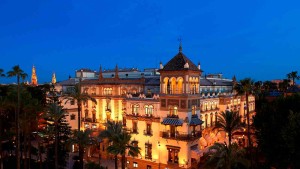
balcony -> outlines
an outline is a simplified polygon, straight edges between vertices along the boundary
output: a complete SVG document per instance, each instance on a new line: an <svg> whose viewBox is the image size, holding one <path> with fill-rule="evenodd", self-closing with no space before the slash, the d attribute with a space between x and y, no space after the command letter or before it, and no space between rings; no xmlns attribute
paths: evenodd
<svg viewBox="0 0 300 169"><path fill-rule="evenodd" d="M138 129L136 128L132 128L127 130L132 134L139 134Z"/></svg>
<svg viewBox="0 0 300 169"><path fill-rule="evenodd" d="M167 117L170 118L179 118L178 115L170 114L168 114Z"/></svg>
<svg viewBox="0 0 300 169"><path fill-rule="evenodd" d="M144 135L149 136L153 136L153 131L151 130L144 130L143 134L144 132Z"/></svg>
<svg viewBox="0 0 300 169"><path fill-rule="evenodd" d="M160 117L152 115L152 114L141 115L139 114L126 114L126 118L130 120L136 120L145 121L160 122Z"/></svg>
<svg viewBox="0 0 300 169"><path fill-rule="evenodd" d="M87 118L82 118L82 122L96 123L98 123L98 120L97 119Z"/></svg>
<svg viewBox="0 0 300 169"><path fill-rule="evenodd" d="M161 137L163 138L176 140L185 141L193 141L200 138L202 136L202 132L200 131L195 131L190 134L183 133L177 132L172 133L168 131L164 131L162 132L161 133Z"/></svg>

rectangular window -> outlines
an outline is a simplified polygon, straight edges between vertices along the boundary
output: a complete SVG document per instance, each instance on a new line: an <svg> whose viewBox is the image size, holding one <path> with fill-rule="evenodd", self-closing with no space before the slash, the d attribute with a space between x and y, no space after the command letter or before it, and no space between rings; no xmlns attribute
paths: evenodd
<svg viewBox="0 0 300 169"><path fill-rule="evenodd" d="M75 120L76 116L75 114L71 114L70 119L71 120Z"/></svg>
<svg viewBox="0 0 300 169"><path fill-rule="evenodd" d="M150 165L147 165L147 169L152 169Z"/></svg>
<svg viewBox="0 0 300 169"><path fill-rule="evenodd" d="M179 160L178 155L179 150L177 149L169 148L168 151L168 162L173 163L174 163L178 164Z"/></svg>
<svg viewBox="0 0 300 169"><path fill-rule="evenodd" d="M138 163L137 162L133 162L133 166L134 168L138 168Z"/></svg>
<svg viewBox="0 0 300 169"><path fill-rule="evenodd" d="M152 159L152 144L146 143L145 146L145 159Z"/></svg>
<svg viewBox="0 0 300 169"><path fill-rule="evenodd" d="M138 133L138 125L136 121L133 121L132 124L132 132L134 133Z"/></svg>
<svg viewBox="0 0 300 169"><path fill-rule="evenodd" d="M71 105L75 105L75 101L73 100L71 100L70 103Z"/></svg>

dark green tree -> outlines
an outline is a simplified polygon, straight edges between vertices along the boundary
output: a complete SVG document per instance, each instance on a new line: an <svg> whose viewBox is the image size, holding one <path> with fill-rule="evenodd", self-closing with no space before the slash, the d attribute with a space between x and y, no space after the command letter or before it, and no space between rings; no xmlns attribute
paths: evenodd
<svg viewBox="0 0 300 169"><path fill-rule="evenodd" d="M216 129L220 131L224 131L224 132L228 133L228 141L230 147L231 145L232 135L235 131L239 131L239 130L243 129L243 126L241 122L241 119L238 112L231 111L227 111L225 112L221 112L218 117L218 119L214 128L212 129L214 130Z"/></svg>
<svg viewBox="0 0 300 169"><path fill-rule="evenodd" d="M66 93L64 93L64 99L66 99L66 102L70 101L77 102L78 120L78 131L80 130L81 122L81 115L82 103L83 103L89 100L94 101L92 102L97 103L95 99L86 93L81 91L81 82L80 82L73 87L68 88L68 89Z"/></svg>
<svg viewBox="0 0 300 169"><path fill-rule="evenodd" d="M300 119L299 111L300 113L300 97L297 93L296 95L285 97L281 97L275 100L270 102L266 100L261 100L262 103L257 105L257 112L254 118L254 125L256 129L256 134L259 151L265 156L265 164L271 167L280 168L299 168L300 150L299 146L297 145L300 141L299 133L300 129L299 123Z"/></svg>
<svg viewBox="0 0 300 169"><path fill-rule="evenodd" d="M121 122L108 121L106 125L107 125L107 129L101 132L99 136L101 138L107 138L110 143L111 141L111 145L107 147L107 149L108 153L113 154L115 157L115 169L117 169L118 165L117 161L118 155L121 155L122 159L121 158L122 169L125 169L126 157L126 151L128 151L128 155L133 156L137 156L140 152L140 148L132 145L130 139L131 139L131 135L125 130L121 127L123 126Z"/></svg>
<svg viewBox="0 0 300 169"><path fill-rule="evenodd" d="M68 141L70 134L70 128L67 123L65 119L68 113L60 106L56 103L51 103L49 106L48 110L45 115L46 120L47 118L48 124L48 132L50 137L54 138L54 146L52 144L52 147L54 147L54 167L56 169L60 168L64 168L65 164L65 155L62 156L63 152L62 151L66 152L66 142ZM60 160L62 161L60 163L59 159L63 159L64 161Z"/></svg>
<svg viewBox="0 0 300 169"><path fill-rule="evenodd" d="M250 78L246 78L241 80L240 81L235 87L236 92L237 91L239 95L245 95L246 99L246 106L247 114L246 112L247 122L247 133L248 143L248 147L252 147L252 144L250 134L250 119L249 102L249 94L250 96L253 92L254 85L254 81Z"/></svg>
<svg viewBox="0 0 300 169"><path fill-rule="evenodd" d="M77 144L79 148L79 168L82 169L83 169L84 165L83 161L84 155L84 149L89 147L90 146L99 144L99 141L97 139L90 136L92 132L91 130L80 131L76 130L75 130L73 134L73 136L71 140L70 139L70 143L75 144Z"/></svg>
<svg viewBox="0 0 300 169"><path fill-rule="evenodd" d="M227 146L226 142L225 144L219 143L215 143L214 145L209 148L209 153L205 155L208 156L208 159L204 166L204 168L211 169L244 169L249 168L249 162L245 157L245 149L241 148L235 143L231 145Z"/></svg>
<svg viewBox="0 0 300 169"><path fill-rule="evenodd" d="M5 77L5 74L3 72L5 71L2 69L0 69L0 77Z"/></svg>
<svg viewBox="0 0 300 169"><path fill-rule="evenodd" d="M20 82L21 78L23 81L27 76L27 74L18 66L20 65L17 65L13 67L12 70L7 72L7 76L10 77L17 77L17 91L18 95L17 100L17 105L16 120L16 144L17 146L16 151L17 165L17 169L20 169L20 138L19 127L19 123L20 105L21 102L20 97Z"/></svg>
<svg viewBox="0 0 300 169"><path fill-rule="evenodd" d="M287 78L292 80L292 84L295 85L295 80L299 80L300 78L300 77L297 72L298 71L293 71L287 74Z"/></svg>

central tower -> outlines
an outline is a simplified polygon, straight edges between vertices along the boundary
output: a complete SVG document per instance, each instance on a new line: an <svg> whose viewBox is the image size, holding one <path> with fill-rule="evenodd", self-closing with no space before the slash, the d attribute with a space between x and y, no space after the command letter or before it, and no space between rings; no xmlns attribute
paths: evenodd
<svg viewBox="0 0 300 169"><path fill-rule="evenodd" d="M199 148L198 143L201 136L201 127L202 121L199 119L200 115L200 78L201 74L200 65L196 66L193 62L184 55L182 51L182 46L180 42L178 54L173 57L165 66L160 65L160 115L162 118L161 124L165 126L161 130L161 140L162 148L166 150L161 159L166 159L165 163L167 168L176 168L180 167L185 168L190 168L192 163L199 160L199 156L192 152L199 152Z"/></svg>

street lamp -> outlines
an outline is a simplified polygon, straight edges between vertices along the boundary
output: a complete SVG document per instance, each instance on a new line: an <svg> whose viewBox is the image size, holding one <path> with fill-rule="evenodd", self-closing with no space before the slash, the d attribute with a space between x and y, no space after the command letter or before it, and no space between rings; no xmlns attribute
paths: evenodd
<svg viewBox="0 0 300 169"><path fill-rule="evenodd" d="M158 145L159 157L158 156L159 160L159 169L160 169L160 142L158 140Z"/></svg>

